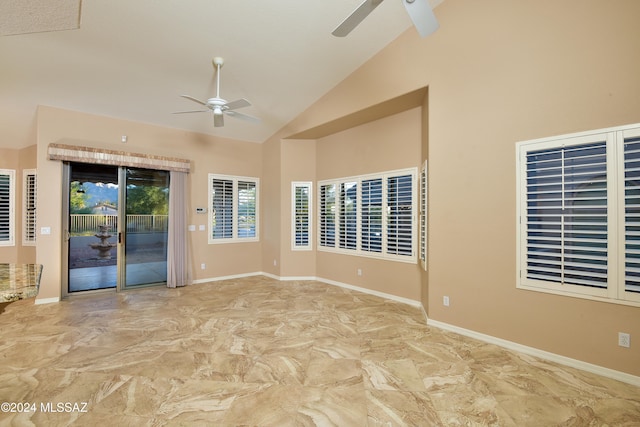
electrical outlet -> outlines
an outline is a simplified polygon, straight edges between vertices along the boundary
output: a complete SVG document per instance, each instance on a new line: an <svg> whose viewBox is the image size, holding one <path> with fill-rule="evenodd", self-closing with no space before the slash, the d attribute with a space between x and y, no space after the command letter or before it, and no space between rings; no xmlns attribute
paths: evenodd
<svg viewBox="0 0 640 427"><path fill-rule="evenodd" d="M201 269L204 270L206 269L206 264L204 263L201 264Z"/></svg>
<svg viewBox="0 0 640 427"><path fill-rule="evenodd" d="M362 269L357 269L357 276L362 276Z"/></svg>
<svg viewBox="0 0 640 427"><path fill-rule="evenodd" d="M449 296L443 296L443 305L448 307L450 305L450 301Z"/></svg>
<svg viewBox="0 0 640 427"><path fill-rule="evenodd" d="M630 334L628 333L619 332L618 335L618 345L622 347L629 348L630 346Z"/></svg>

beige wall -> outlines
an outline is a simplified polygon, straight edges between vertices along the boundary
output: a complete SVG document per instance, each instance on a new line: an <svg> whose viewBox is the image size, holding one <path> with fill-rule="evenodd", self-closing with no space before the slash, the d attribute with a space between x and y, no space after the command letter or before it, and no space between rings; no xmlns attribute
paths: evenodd
<svg viewBox="0 0 640 427"><path fill-rule="evenodd" d="M276 207L277 214L269 209L265 203L271 203L271 196L263 202L262 209L268 213L263 216L264 227L268 232L263 239L263 271L285 278L294 277L317 277L420 302L422 290L420 279L425 277L417 263L392 262L369 258L339 255L316 250L317 240L316 223L313 223L313 242L311 251L295 251L291 249L291 181L314 181L313 217L317 215L317 180L340 178L413 167L419 173L423 148L424 112L421 106L425 91L419 91L418 98L414 96L384 103L363 114L358 114L326 127L336 132L317 139L295 139L283 137L294 132L290 127L284 129L265 143L265 180L277 181L280 204ZM281 167L277 174L266 164L277 164ZM307 133L315 135L328 133L323 129ZM357 276L357 269L362 270L363 276Z"/></svg>
<svg viewBox="0 0 640 427"><path fill-rule="evenodd" d="M419 172L421 153L421 108L416 108L368 123L360 125L317 140L316 168L318 180L332 179L409 168L414 168ZM395 262L317 251L317 276L339 282L350 284L420 302L420 269L417 263ZM357 275L357 269L362 270L362 276Z"/></svg>
<svg viewBox="0 0 640 427"><path fill-rule="evenodd" d="M620 0L613 4L584 0L519 2L507 0L448 0L435 10L442 27L428 39L421 39L410 29L287 126L279 137L299 134L417 89L428 86L429 236L428 294L421 297L431 319L640 376L640 345L625 349L617 346L617 334L620 330L640 337L640 308L516 290L515 142L528 139L640 122L640 26L635 22L640 14L640 1ZM324 275L322 255L318 254L318 276ZM451 306L443 307L441 297L450 296ZM318 165L324 164L326 158L319 148ZM329 176L318 166L318 179Z"/></svg>
<svg viewBox="0 0 640 427"><path fill-rule="evenodd" d="M280 276L285 277L317 277L364 288L417 301L421 299L420 271L416 263L391 262L368 258L340 255L316 250L317 240L316 220L318 205L317 180L340 178L407 168L415 168L419 171L421 152L422 128L422 117L421 108L415 108L364 124L356 123L343 130L316 140L283 139L281 143L281 219L280 223L281 265ZM313 249L309 251L295 251L291 249L291 181L314 181L313 204ZM358 268L363 272L362 276L357 275Z"/></svg>
<svg viewBox="0 0 640 427"><path fill-rule="evenodd" d="M162 155L189 159L192 163L192 172L189 178L189 224L207 225L207 215L195 214L195 207L208 207L208 173L214 173L257 177L262 178L262 146L258 144L212 137L203 135L48 107L40 107L38 114L38 143L37 160L39 181L38 186L39 226L51 226L52 234L48 236L38 235L37 261L45 266L38 299L60 298L62 278L62 220L62 165L60 161L52 161L47 159L47 148L50 143L63 143L139 153ZM208 244L206 231L189 232L192 260L192 269L195 280L258 272L262 268L260 243ZM122 135L128 135L128 142L124 144L120 142ZM199 268L202 263L206 264L206 270Z"/></svg>
<svg viewBox="0 0 640 427"><path fill-rule="evenodd" d="M282 194L280 174L281 172L281 155L282 149L280 140L274 139L263 144L263 156L264 172L262 185L261 212L261 219L262 231L261 235L262 251L262 271L268 274L279 276L280 272L281 243L280 238L281 226L281 200Z"/></svg>
<svg viewBox="0 0 640 427"><path fill-rule="evenodd" d="M280 181L281 191L281 210L280 255L281 265L280 276L285 277L316 277L316 253L315 249L316 235L315 225L313 218L316 218L317 204L317 194L315 194L316 166L316 140L282 140ZM312 250L308 251L291 250L292 216L292 185L293 181L304 182L313 182L312 203Z"/></svg>

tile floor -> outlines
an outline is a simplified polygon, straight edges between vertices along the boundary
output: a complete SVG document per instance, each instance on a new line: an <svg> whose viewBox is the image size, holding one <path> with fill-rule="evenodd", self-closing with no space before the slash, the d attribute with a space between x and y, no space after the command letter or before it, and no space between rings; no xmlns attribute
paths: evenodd
<svg viewBox="0 0 640 427"><path fill-rule="evenodd" d="M14 402L13 410L26 403L31 412L0 412L0 426L116 425L123 426L535 426L640 426L640 388L517 353L427 326L420 309L380 298L316 282L280 282L260 276L250 278L196 285L181 289L149 288L121 293L104 293L71 298L58 304L35 305L29 299L10 304L0 316L0 402Z"/></svg>

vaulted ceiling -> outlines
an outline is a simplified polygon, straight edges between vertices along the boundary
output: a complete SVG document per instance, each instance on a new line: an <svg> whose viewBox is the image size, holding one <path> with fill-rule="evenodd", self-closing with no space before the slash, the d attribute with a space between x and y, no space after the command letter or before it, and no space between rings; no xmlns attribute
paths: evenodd
<svg viewBox="0 0 640 427"><path fill-rule="evenodd" d="M385 0L348 37L340 38L331 35L331 31L360 4L362 0L329 0L315 1L281 0L261 1L237 0L82 0L79 29L34 32L0 36L0 147L19 148L35 143L33 132L37 105L45 105L255 142L262 142L295 117L404 31L415 31L401 0ZM225 59L221 75L221 97L229 101L241 98L247 99L253 104L240 112L262 118L258 125L226 117L224 127L214 127L211 113L171 114L178 111L199 109L199 105L179 96L185 94L203 100L215 96L215 81L212 60L216 55ZM22 0L9 3L43 3L48 4L47 0ZM16 19L27 19L35 13L29 12ZM80 0L55 0L56 2L73 3ZM443 0L430 0L434 7Z"/></svg>

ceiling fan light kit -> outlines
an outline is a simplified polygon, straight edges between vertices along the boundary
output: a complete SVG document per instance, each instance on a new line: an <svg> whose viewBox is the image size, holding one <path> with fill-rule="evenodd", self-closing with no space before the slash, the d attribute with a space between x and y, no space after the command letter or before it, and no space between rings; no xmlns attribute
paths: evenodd
<svg viewBox="0 0 640 427"><path fill-rule="evenodd" d="M415 27L421 37L426 37L438 29L439 25L436 19L428 0L401 0ZM332 34L337 37L343 37L347 35L367 17L383 0L365 0L337 27L333 30Z"/></svg>
<svg viewBox="0 0 640 427"><path fill-rule="evenodd" d="M237 109L251 106L250 102L243 98L234 101L228 102L220 96L220 72L225 60L221 57L214 57L212 63L216 71L216 96L203 101L188 95L180 95L184 98L197 103L208 108L205 110L180 111L173 114L185 114L213 111L214 127L224 127L224 115L228 115L232 117L251 122L260 122L260 119L252 116L234 111Z"/></svg>

